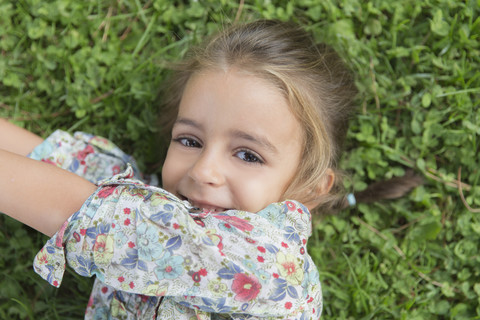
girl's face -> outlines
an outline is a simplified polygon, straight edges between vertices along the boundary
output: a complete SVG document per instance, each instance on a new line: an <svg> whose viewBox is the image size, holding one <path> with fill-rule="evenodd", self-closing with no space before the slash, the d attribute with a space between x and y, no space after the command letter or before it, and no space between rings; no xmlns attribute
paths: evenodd
<svg viewBox="0 0 480 320"><path fill-rule="evenodd" d="M257 212L271 203L281 201L284 192L296 173L300 161L302 140L302 131L299 123L290 111L287 101L277 88L262 79L233 69L226 71L206 71L193 75L187 84L180 104L178 116L172 130L172 138L162 172L163 187L182 199L188 199L194 206L211 211L222 211L234 209Z"/></svg>

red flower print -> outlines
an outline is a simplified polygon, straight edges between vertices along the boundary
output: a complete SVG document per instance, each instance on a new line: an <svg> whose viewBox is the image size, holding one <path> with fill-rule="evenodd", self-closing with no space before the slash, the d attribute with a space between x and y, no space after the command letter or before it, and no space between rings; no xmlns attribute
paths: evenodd
<svg viewBox="0 0 480 320"><path fill-rule="evenodd" d="M286 310L287 309L291 309L292 305L292 303L290 302L286 302L285 305Z"/></svg>
<svg viewBox="0 0 480 320"><path fill-rule="evenodd" d="M115 165L112 169L112 173L115 175L119 173L120 173L121 170L119 165Z"/></svg>
<svg viewBox="0 0 480 320"><path fill-rule="evenodd" d="M199 273L200 272L194 272L192 276L192 280L197 283L199 283L201 281L201 277Z"/></svg>
<svg viewBox="0 0 480 320"><path fill-rule="evenodd" d="M255 276L248 276L243 273L236 273L232 285L232 291L237 294L234 299L238 301L244 302L252 300L256 298L261 289L261 285Z"/></svg>
<svg viewBox="0 0 480 320"><path fill-rule="evenodd" d="M130 219L126 218L128 219L125 219L124 224L126 226L130 225L131 221L130 223Z"/></svg>
<svg viewBox="0 0 480 320"><path fill-rule="evenodd" d="M308 240L304 239L302 241L303 245L305 245L307 241Z"/></svg>
<svg viewBox="0 0 480 320"><path fill-rule="evenodd" d="M279 278L279 275L277 273L273 273L272 276L277 279Z"/></svg>
<svg viewBox="0 0 480 320"><path fill-rule="evenodd" d="M173 224L174 229L179 229L180 226L176 223Z"/></svg>
<svg viewBox="0 0 480 320"><path fill-rule="evenodd" d="M288 244L287 244L283 242L281 243L282 247L287 248L289 247Z"/></svg>
<svg viewBox="0 0 480 320"><path fill-rule="evenodd" d="M287 201L285 202L289 210L291 211L295 210L296 206L293 202L289 201Z"/></svg>
<svg viewBox="0 0 480 320"><path fill-rule="evenodd" d="M56 279L53 283L53 285L57 287L58 286L58 282Z"/></svg>
<svg viewBox="0 0 480 320"><path fill-rule="evenodd" d="M305 249L306 248L302 247L300 248L300 252L302 255L305 254Z"/></svg>
<svg viewBox="0 0 480 320"><path fill-rule="evenodd" d="M105 198L112 194L115 190L116 186L107 186L103 188L98 192L98 197L101 198Z"/></svg>
<svg viewBox="0 0 480 320"><path fill-rule="evenodd" d="M85 236L86 233L86 229L80 229L80 234L84 236Z"/></svg>
<svg viewBox="0 0 480 320"><path fill-rule="evenodd" d="M121 277L118 277L118 281L120 282L124 282L124 280L125 280L123 276L119 276Z"/></svg>
<svg viewBox="0 0 480 320"><path fill-rule="evenodd" d="M313 297L309 297L311 298L307 301L307 303L311 303L313 301Z"/></svg>
<svg viewBox="0 0 480 320"><path fill-rule="evenodd" d="M206 276L208 273L206 269L204 268L203 268L198 271L199 272L194 272L192 276L192 280L197 283L201 281L201 277L204 276Z"/></svg>
<svg viewBox="0 0 480 320"><path fill-rule="evenodd" d="M108 288L106 287L102 287L101 291L102 291L103 294L106 294L108 292Z"/></svg>
<svg viewBox="0 0 480 320"><path fill-rule="evenodd" d="M129 285L132 290L135 286L133 282L130 282Z"/></svg>
<svg viewBox="0 0 480 320"><path fill-rule="evenodd" d="M135 245L131 240L128 244L128 245L130 248L134 248L135 246Z"/></svg>
<svg viewBox="0 0 480 320"><path fill-rule="evenodd" d="M41 264L48 264L48 256L45 254L43 254L43 250L41 251L42 255L38 255L38 258L36 258L40 261L37 261Z"/></svg>
<svg viewBox="0 0 480 320"><path fill-rule="evenodd" d="M205 223L201 220L197 219L194 219L195 223L200 226L203 227L205 227Z"/></svg>
<svg viewBox="0 0 480 320"><path fill-rule="evenodd" d="M264 258L261 256L257 256L257 260L262 263L264 262Z"/></svg>
<svg viewBox="0 0 480 320"><path fill-rule="evenodd" d="M88 154L93 153L95 152L92 146L88 145L85 149L76 153L76 156L78 160L84 160L87 156Z"/></svg>
<svg viewBox="0 0 480 320"><path fill-rule="evenodd" d="M260 246L257 247L257 248L260 252L265 253L266 251L266 249L264 247Z"/></svg>
<svg viewBox="0 0 480 320"><path fill-rule="evenodd" d="M124 208L123 212L125 213L123 214L127 214L127 215L131 213L131 209L129 208Z"/></svg>

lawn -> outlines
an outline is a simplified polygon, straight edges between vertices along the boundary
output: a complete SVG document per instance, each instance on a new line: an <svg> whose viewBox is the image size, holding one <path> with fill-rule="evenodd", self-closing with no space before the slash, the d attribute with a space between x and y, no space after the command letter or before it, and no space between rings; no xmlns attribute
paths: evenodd
<svg viewBox="0 0 480 320"><path fill-rule="evenodd" d="M156 120L159 88L168 73L168 67L186 52L187 47L231 22L267 18L296 21L312 33L317 40L328 43L339 52L356 75L358 110L352 119L342 166L349 176L344 185L350 191L363 190L369 183L402 175L409 169L424 177L425 184L401 199L358 205L334 215L322 215L315 218L314 233L307 246L319 269L324 293L323 319L480 319L480 169L480 1L432 0L428 1L354 0L263 0L245 1L217 0L180 1L158 0L20 0L16 1L0 0L0 116L45 137L59 127L70 132L81 130L107 137L137 158L144 171L160 173L164 150ZM0 216L0 319L82 319L92 281L68 271L61 289L54 289L33 272L32 260L47 238L5 216Z"/></svg>

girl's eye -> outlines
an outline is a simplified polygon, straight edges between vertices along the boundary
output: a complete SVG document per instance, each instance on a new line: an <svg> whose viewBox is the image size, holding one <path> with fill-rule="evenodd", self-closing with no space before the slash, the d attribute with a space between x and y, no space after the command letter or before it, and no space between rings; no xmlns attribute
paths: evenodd
<svg viewBox="0 0 480 320"><path fill-rule="evenodd" d="M201 148L202 146L196 139L192 138L185 137L182 137L174 139L174 141L179 143L186 147L193 148Z"/></svg>
<svg viewBox="0 0 480 320"><path fill-rule="evenodd" d="M236 156L240 159L246 162L256 164L264 164L264 162L260 157L253 153L249 151L243 150L236 152Z"/></svg>

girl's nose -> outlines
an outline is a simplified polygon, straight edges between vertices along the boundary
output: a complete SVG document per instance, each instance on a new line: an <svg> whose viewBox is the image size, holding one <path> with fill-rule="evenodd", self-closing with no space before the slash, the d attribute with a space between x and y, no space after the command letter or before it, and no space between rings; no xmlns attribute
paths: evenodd
<svg viewBox="0 0 480 320"><path fill-rule="evenodd" d="M223 184L225 181L225 177L222 171L222 167L221 162L218 156L215 156L215 154L204 149L203 151L196 160L191 167L189 172L189 176L196 182L200 184L219 185Z"/></svg>

